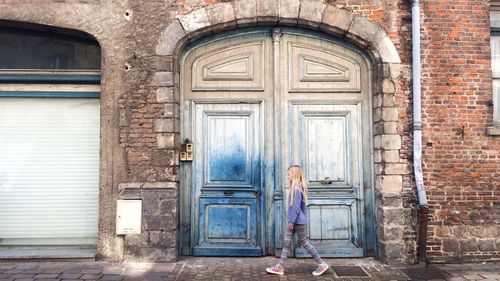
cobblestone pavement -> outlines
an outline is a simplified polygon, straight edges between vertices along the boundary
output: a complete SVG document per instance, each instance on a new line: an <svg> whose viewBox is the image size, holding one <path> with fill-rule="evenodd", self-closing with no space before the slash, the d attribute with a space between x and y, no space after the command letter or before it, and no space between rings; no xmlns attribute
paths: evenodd
<svg viewBox="0 0 500 281"><path fill-rule="evenodd" d="M27 280L47 281L62 280L161 280L165 281L184 280L267 280L289 281L310 280L447 280L453 281L464 280L500 280L500 263L445 265L431 265L430 270L431 275L426 277L429 272L417 267L397 268L383 264L371 258L359 259L325 259L329 265L338 266L338 272L331 269L319 277L315 277L310 273L316 268L313 259L288 259L284 276L271 275L265 272L265 268L276 263L277 259L273 257L247 258L213 258L185 257L174 263L119 263L97 262L20 262L16 263L8 262L0 262L0 281ZM343 266L359 266L368 276L361 277L347 276L339 276ZM437 273L441 275L432 275Z"/></svg>

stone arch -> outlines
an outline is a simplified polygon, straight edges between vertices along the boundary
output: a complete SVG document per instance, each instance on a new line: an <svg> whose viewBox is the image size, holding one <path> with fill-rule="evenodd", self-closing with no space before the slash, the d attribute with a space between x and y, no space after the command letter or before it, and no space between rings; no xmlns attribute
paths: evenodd
<svg viewBox="0 0 500 281"><path fill-rule="evenodd" d="M178 62L181 51L186 44L204 36L231 29L263 25L280 25L300 27L320 31L346 40L364 50L371 60L373 69L371 92L373 113L373 134L375 201L375 215L379 226L377 230L379 252L378 256L389 263L404 263L405 242L384 238L389 224L393 224L385 214L390 214L395 208L382 205L382 200L387 197L400 197L403 175L409 173L399 168L399 151L403 142L394 125L398 118L398 110L395 105L396 82L401 70L401 60L392 40L379 24L343 8L312 0L283 0L276 4L266 1L236 1L220 3L197 9L187 14L179 16L166 27L157 42L156 53L158 60L172 62L172 66L161 69L155 73L151 83L153 87L157 87L157 102L179 104L179 71ZM158 135L158 147L169 140L162 140L164 131L172 121L165 118L155 120L155 130ZM393 171L386 173L386 168ZM174 112L172 116L180 116ZM173 128L179 128L174 123ZM397 209L398 213L403 209Z"/></svg>
<svg viewBox="0 0 500 281"><path fill-rule="evenodd" d="M376 63L384 63L393 66L401 63L397 50L385 31L378 23L358 15L346 9L309 0L304 0L299 11L299 1L288 0L280 2L280 7L285 9L271 9L257 9L254 1L237 1L233 4L228 2L213 5L195 10L179 17L167 26L160 37L156 49L156 55L163 56L175 55L186 42L200 36L206 35L223 30L260 25L275 25L300 26L321 31L339 37L344 37L349 41L366 50L373 58ZM400 71L394 69L393 76Z"/></svg>
<svg viewBox="0 0 500 281"><path fill-rule="evenodd" d="M13 35L10 39L13 46L20 45L25 49L29 49L33 58L39 58L55 49L55 44L46 44L55 40L61 48L63 55L72 58L73 53L82 53L90 51L83 45L95 45L99 52L92 52L95 61L90 68L82 65L76 66L68 63L65 67L60 68L51 66L52 61L41 66L34 63L27 67L9 66L4 68L2 74L17 73L25 77L11 83L18 93L17 97L28 98L26 104L34 103L29 98L38 98L32 94L19 85L28 84L36 91L52 93L56 93L56 96L48 96L47 100L60 100L63 92L57 89L56 85L65 85L67 91L71 91L73 95L62 97L72 99L76 98L96 98L98 104L102 99L102 92L100 80L103 60L102 45L99 39L86 28L74 24L68 19L60 23L55 23L56 19L52 20L43 20L44 12L32 13L30 8L26 9L25 13L17 13L10 11L12 7L3 5L0 15L0 28L10 29ZM77 80L75 72L88 72L81 77L92 78L82 82L92 90L100 94L88 95L87 90L80 90L81 82ZM37 83L24 78L31 75L35 77L41 73L49 73L49 79L44 78L43 83ZM97 110L88 116L93 120L100 120L105 114ZM37 43L31 44L23 44L21 40L13 40L21 37L26 36ZM100 188L100 181L90 185L97 190L98 196L104 196ZM104 204L99 203L100 197L93 199L100 214ZM17 57L24 56L30 58L25 53L20 52L9 56ZM91 165L99 169L101 160L99 158L99 162ZM56 77L63 71L66 79ZM101 218L97 215L97 225L101 224ZM97 142L104 137L97 134ZM32 255L37 258L38 254L35 250ZM72 43L84 43L77 47ZM97 232L97 238L101 233L100 228ZM39 62L42 60L32 59L32 61ZM90 59L85 58L81 61L89 61ZM96 178L100 178L100 170ZM100 77L94 80L95 75ZM101 151L100 144L97 149ZM101 62L99 66L96 61ZM81 146L74 149L81 149Z"/></svg>

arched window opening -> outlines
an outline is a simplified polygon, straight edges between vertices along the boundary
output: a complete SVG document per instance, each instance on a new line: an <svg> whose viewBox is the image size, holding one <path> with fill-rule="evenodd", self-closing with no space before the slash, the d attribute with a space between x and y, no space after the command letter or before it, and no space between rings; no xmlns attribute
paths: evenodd
<svg viewBox="0 0 500 281"><path fill-rule="evenodd" d="M4 27L0 27L0 69L28 69L51 70L100 70L100 49L98 44L95 40L75 36L58 34L49 32L29 30L21 28Z"/></svg>
<svg viewBox="0 0 500 281"><path fill-rule="evenodd" d="M37 246L42 252L54 246L95 248L97 242L98 224L100 114L100 67L101 55L99 43L90 36L81 32L23 23L0 22L0 154L2 158L0 162L0 257L5 247ZM30 257L37 256L37 251L32 251Z"/></svg>

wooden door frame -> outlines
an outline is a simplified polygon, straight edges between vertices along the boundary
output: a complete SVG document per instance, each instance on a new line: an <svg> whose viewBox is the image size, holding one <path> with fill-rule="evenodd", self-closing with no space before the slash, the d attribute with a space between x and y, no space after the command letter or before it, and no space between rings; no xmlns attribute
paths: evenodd
<svg viewBox="0 0 500 281"><path fill-rule="evenodd" d="M268 206L275 210L270 213L264 213L268 208L262 207L263 212L260 214L263 220L267 218L269 219L264 223L266 230L269 226L275 229L267 234L263 229L260 234L262 246L265 251L263 254L278 254L281 247L281 242L283 235L283 221L282 217L283 207L283 192L274 193L269 195L261 200L261 205ZM366 174L370 174L368 187L365 191L370 196L363 196L364 200L361 208L364 215L363 218L367 222L372 221L371 225L375 227L375 218L374 198L372 197L374 190L373 161L372 157L373 153L372 141L369 141L370 153L366 156L368 164L363 163L363 170ZM348 43L328 35L301 29L284 27L284 32L294 32L302 36L307 36L336 43L343 47L353 49L364 58L368 66L367 81L371 81L370 61L366 54L354 46ZM241 35L250 32L262 32L262 29L249 28L221 33L204 38L193 45L203 44L233 35ZM273 186L281 186L281 177L275 175L280 175L283 169L280 165L286 165L280 159L275 157L273 163L266 163L266 173L273 172L274 176ZM191 254L192 245L194 237L192 235L195 231L191 230L191 240L189 250L186 249L186 244L182 234L187 228L181 216L181 224L180 251L182 255ZM368 116L364 117L363 123L373 124L370 112L371 104L371 83L366 84L367 89L363 90L368 97L364 106L368 108ZM181 206L181 211L189 209L186 205L186 190L192 190L186 187L187 183L185 180L181 180L181 190L180 194ZM365 252L370 242L373 247L370 251L376 252L377 248L375 243L376 237L367 237L365 231L361 231L365 242L363 249ZM181 141L183 140L188 129L184 123L185 117L181 114ZM180 97L181 103L181 112L182 114L183 98L183 87L182 85ZM184 175L186 167L182 167L181 175L181 179L187 179ZM262 27L269 32L272 37L272 29L277 27ZM186 56L186 52L184 52L181 61L181 70L183 67L183 63ZM278 125L276 135L281 136L281 126ZM372 136L372 127L369 125L367 135ZM205 100L193 102L214 102L221 103L221 101L209 101ZM367 217L367 213L371 213L371 220ZM282 109L278 107L274 110L279 112ZM272 220L272 225L268 225L269 220ZM182 78L180 80L181 86L184 82ZM260 102L261 100L248 101L251 102ZM372 229L372 233L375 234L375 229ZM225 101L224 103L231 103L231 101ZM371 207L366 205L371 203ZM192 224L192 215L190 216ZM267 177L263 174L263 178Z"/></svg>
<svg viewBox="0 0 500 281"><path fill-rule="evenodd" d="M397 235L392 235L390 240L377 239L377 236L384 237L388 229L395 230L399 233L408 228L408 220L393 222L386 212L390 213L406 211L410 208L401 205L402 197L400 193L395 193L396 189L401 189L405 180L413 181L408 173L402 170L394 171L389 175L383 171L393 164L404 165L412 164L401 157L399 151L402 147L402 134L394 124L398 119L399 108L395 102L396 97L402 95L397 85L405 82L401 76L403 67L398 50L389 35L378 22L328 2L314 7L314 12L322 16L311 16L311 13L301 13L296 1L282 0L279 5L293 9L259 9L250 3L245 5L229 2L219 3L198 8L179 16L164 28L158 39L155 50L156 58L160 66L152 76L151 85L159 91L170 93L172 100L164 101L158 100L159 103L173 103L174 106L179 103L180 54L186 45L204 36L210 36L217 33L244 27L271 26L281 25L313 30L329 36L340 38L364 51L369 62L372 75L370 83L372 104L371 110L373 121L370 125L373 130L373 162L369 164L376 188L372 191L375 204L373 208L374 249L373 254L384 261L396 263L414 258L412 249L407 247L408 241ZM403 256L391 254L396 252L407 253ZM153 121L164 121L161 116ZM159 135L163 131L155 130ZM268 254L275 248L269 248ZM390 157L387 162L383 157ZM178 130L173 130L176 136ZM176 237L180 236L176 230Z"/></svg>
<svg viewBox="0 0 500 281"><path fill-rule="evenodd" d="M195 199L191 196L193 189L191 185L194 179L190 176L191 168L189 165L181 164L181 169L180 173L181 177L180 188L180 209L179 216L181 233L189 232L189 242L186 242L186 237L182 235L179 238L179 251L181 255L192 255L192 250L196 241L196 230L190 229L194 220L195 210L188 208L190 202L192 207ZM221 100L214 98L195 99L189 100L190 104L187 109L191 112L189 116L185 115L186 106L184 98L184 83L192 83L180 79L180 102L181 106L180 123L181 143L186 137L187 132L191 138L194 128L192 127L193 119L192 110L195 104L205 103L212 104L228 104L237 103L260 104L260 114L263 121L270 110L266 108L268 105L265 99L259 98L233 98ZM267 174L273 174L273 165L265 165L261 162L261 170L267 170L261 172L261 195L259 204L260 212L259 216L260 224L258 234L262 251L261 255L269 254L266 247L268 244L266 232L268 231L266 225L266 206L268 198L268 194L266 194L266 185L274 185L274 183L269 183L265 176ZM210 44L215 41L225 39L232 36L239 37L243 34L256 33L254 34L264 33L262 29L253 29L247 29L242 34L241 30L234 30L202 38L193 44L186 47L180 57L180 77L182 78L185 61L190 51L200 46ZM262 158L264 162L268 162L266 153L262 152ZM186 225L187 217L185 213L190 212L189 219L189 226ZM266 134L266 128L262 128L264 137ZM261 150L265 150L265 146L263 143Z"/></svg>

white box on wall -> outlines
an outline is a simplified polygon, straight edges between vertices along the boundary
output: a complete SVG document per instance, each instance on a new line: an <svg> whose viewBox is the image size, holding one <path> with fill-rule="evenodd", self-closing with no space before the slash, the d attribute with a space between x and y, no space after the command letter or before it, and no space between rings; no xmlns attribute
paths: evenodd
<svg viewBox="0 0 500 281"><path fill-rule="evenodd" d="M117 200L116 223L116 235L137 234L141 233L142 204L142 200Z"/></svg>

